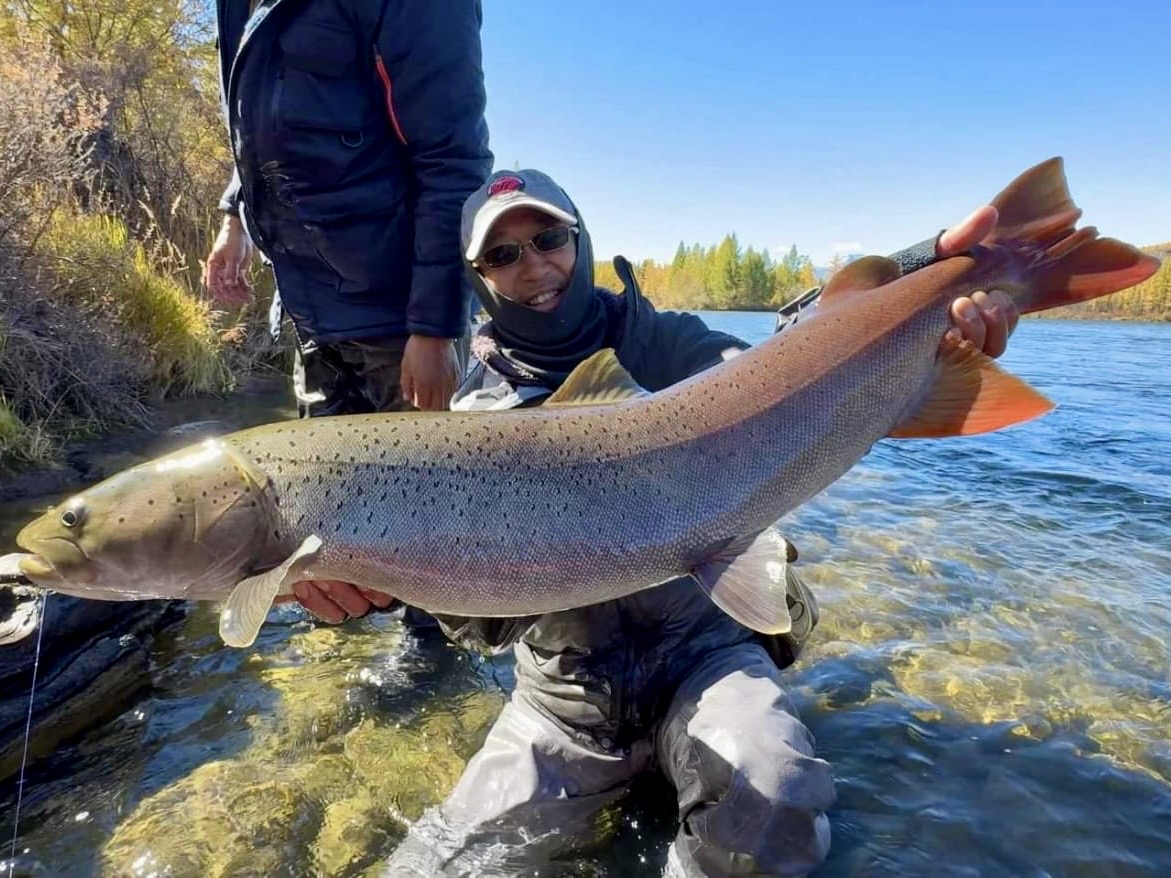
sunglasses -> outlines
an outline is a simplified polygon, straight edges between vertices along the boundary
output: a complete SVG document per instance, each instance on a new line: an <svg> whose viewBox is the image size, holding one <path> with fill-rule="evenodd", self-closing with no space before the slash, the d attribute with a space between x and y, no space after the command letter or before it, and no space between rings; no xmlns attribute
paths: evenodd
<svg viewBox="0 0 1171 878"><path fill-rule="evenodd" d="M499 244L484 252L474 264L492 270L501 269L518 263L522 257L523 248L530 245L535 252L546 254L555 252L565 247L569 243L572 234L578 233L578 228L574 226L557 225L543 230L526 242L510 242Z"/></svg>

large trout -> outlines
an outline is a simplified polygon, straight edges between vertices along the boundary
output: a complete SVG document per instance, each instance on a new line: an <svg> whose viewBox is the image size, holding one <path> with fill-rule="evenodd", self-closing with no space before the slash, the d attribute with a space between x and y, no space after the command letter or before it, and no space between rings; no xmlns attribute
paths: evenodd
<svg viewBox="0 0 1171 878"><path fill-rule="evenodd" d="M743 353L674 387L650 395L636 386L607 349L582 364L541 408L498 413L382 414L284 422L236 432L131 468L59 504L19 532L19 568L33 583L70 594L99 599L187 598L223 600L220 633L229 645L251 645L273 599L304 579L339 579L385 592L430 612L477 616L527 615L607 601L689 573L722 609L752 629L775 633L788 630L783 543L771 525L835 481L884 437L944 437L994 430L1038 416L1053 406L1037 392L966 343L940 351L953 299L981 290L1005 289L1025 313L1082 301L1130 287L1156 272L1159 262L1129 245L1074 226L1082 213L1070 199L1060 158L1026 171L994 200L1000 223L989 243L901 278L894 262L873 256L850 264L831 279L813 316Z"/></svg>

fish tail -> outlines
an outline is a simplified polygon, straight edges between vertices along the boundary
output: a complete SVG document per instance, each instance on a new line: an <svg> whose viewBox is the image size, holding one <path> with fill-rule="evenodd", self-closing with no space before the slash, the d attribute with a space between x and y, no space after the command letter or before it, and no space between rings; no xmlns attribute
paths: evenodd
<svg viewBox="0 0 1171 878"><path fill-rule="evenodd" d="M1027 283L1013 294L1021 313L1028 313L1086 301L1131 287L1151 277L1160 267L1160 260L1127 243L1111 238L1100 238L1094 227L1074 228L1082 213L1070 196L1062 160L1058 156L1023 172L991 202L999 211L999 220L990 242L1018 246L1025 245L1039 254L1027 271Z"/></svg>

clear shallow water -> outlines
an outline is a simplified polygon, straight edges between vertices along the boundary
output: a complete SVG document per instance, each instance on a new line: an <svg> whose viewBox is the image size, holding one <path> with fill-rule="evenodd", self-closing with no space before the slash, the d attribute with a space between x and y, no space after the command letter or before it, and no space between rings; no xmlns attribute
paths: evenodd
<svg viewBox="0 0 1171 878"><path fill-rule="evenodd" d="M1171 326L1026 321L1002 363L1056 400L1059 409L1038 421L989 436L936 442L883 442L850 474L786 521L823 611L812 645L789 676L800 709L837 776L839 800L832 814L834 845L824 875L1171 875L1171 425ZM219 648L210 608L201 608L154 644L154 689L125 715L36 766L29 778L20 829L18 875L368 875L401 838L403 822L442 797L482 738L511 683L508 661L474 661L440 640L413 637L386 616L359 620L340 629L314 628L295 610L280 610L251 653ZM670 795L651 784L610 818L607 850L580 863L580 874L653 876L672 832ZM768 314L711 314L709 323L757 342L772 329ZM14 789L0 790L0 856L6 856Z"/></svg>

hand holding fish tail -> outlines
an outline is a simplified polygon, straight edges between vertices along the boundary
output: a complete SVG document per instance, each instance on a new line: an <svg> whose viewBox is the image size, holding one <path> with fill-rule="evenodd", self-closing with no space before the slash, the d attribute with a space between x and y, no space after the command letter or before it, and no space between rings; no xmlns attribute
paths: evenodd
<svg viewBox="0 0 1171 878"><path fill-rule="evenodd" d="M999 216L997 208L988 203L974 211L958 223L941 233L936 243L936 253L939 258L946 258L961 255L991 237L995 229Z"/></svg>
<svg viewBox="0 0 1171 878"><path fill-rule="evenodd" d="M944 345L950 345L965 339L989 356L998 358L1006 351L1008 339L1019 321L1019 309L1009 294L1001 290L978 291L970 297L960 297L953 302L951 308L952 327L945 336ZM940 235L936 245L936 253L941 259L960 255L991 238L1000 217L995 206L989 204L979 208Z"/></svg>
<svg viewBox="0 0 1171 878"><path fill-rule="evenodd" d="M966 340L989 356L995 358L1001 356L1006 350L1009 337L1015 329L1019 319L1019 309L1008 293L1000 290L993 290L988 292L978 291L970 297L962 297L953 301L951 308L952 327L945 337L945 344Z"/></svg>

